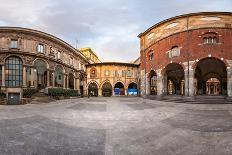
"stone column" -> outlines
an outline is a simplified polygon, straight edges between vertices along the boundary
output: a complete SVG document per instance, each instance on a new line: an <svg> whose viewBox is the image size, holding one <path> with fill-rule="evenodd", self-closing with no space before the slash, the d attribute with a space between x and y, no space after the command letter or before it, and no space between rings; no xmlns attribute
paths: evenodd
<svg viewBox="0 0 232 155"><path fill-rule="evenodd" d="M5 87L5 67L6 66L2 65L2 87Z"/></svg>
<svg viewBox="0 0 232 155"><path fill-rule="evenodd" d="M228 97L232 98L232 68L231 67L227 67L227 91Z"/></svg>
<svg viewBox="0 0 232 155"><path fill-rule="evenodd" d="M26 68L27 67L23 66L23 87L26 87Z"/></svg>
<svg viewBox="0 0 232 155"><path fill-rule="evenodd" d="M84 78L83 85L83 89L84 91L83 92L84 96L87 96L87 91L86 86L87 84L86 83L87 81L86 80L88 79Z"/></svg>
<svg viewBox="0 0 232 155"><path fill-rule="evenodd" d="M80 81L78 77L76 80L76 91L77 89L80 94Z"/></svg>
<svg viewBox="0 0 232 155"><path fill-rule="evenodd" d="M30 69L31 71L30 77L31 85L30 87L34 87L34 68L31 67Z"/></svg>
<svg viewBox="0 0 232 155"><path fill-rule="evenodd" d="M53 71L52 76L52 88L56 87L55 86L55 73Z"/></svg>
<svg viewBox="0 0 232 155"><path fill-rule="evenodd" d="M150 86L149 81L150 83L149 78L149 72L148 74L147 72L145 77L146 77L145 81L146 79L145 86L146 89L145 94L146 92L145 96L148 97L146 96L150 95Z"/></svg>
<svg viewBox="0 0 232 155"><path fill-rule="evenodd" d="M127 92L128 89L125 89L125 95L127 96L128 95Z"/></svg>
<svg viewBox="0 0 232 155"><path fill-rule="evenodd" d="M157 73L157 95L161 96L162 94L163 96L164 88L163 82L164 78L161 73L161 70L158 70Z"/></svg>
<svg viewBox="0 0 232 155"><path fill-rule="evenodd" d="M74 76L74 90L76 90L76 78Z"/></svg>
<svg viewBox="0 0 232 155"><path fill-rule="evenodd" d="M140 72L141 81L140 92L142 94L139 94L143 97L145 97L145 72L146 71L142 70Z"/></svg>
<svg viewBox="0 0 232 155"><path fill-rule="evenodd" d="M98 96L102 96L102 89L100 87L98 90Z"/></svg>
<svg viewBox="0 0 232 155"><path fill-rule="evenodd" d="M63 75L63 89L67 88L66 87L66 75Z"/></svg>
<svg viewBox="0 0 232 155"><path fill-rule="evenodd" d="M66 80L66 88L69 89L69 75L65 76L67 77Z"/></svg>
<svg viewBox="0 0 232 155"><path fill-rule="evenodd" d="M51 86L50 85L50 72L51 71L47 70L47 87Z"/></svg>
<svg viewBox="0 0 232 155"><path fill-rule="evenodd" d="M185 64L184 62L185 68L184 72L185 76L185 96L194 96L195 89L194 84L194 70L192 68L193 61L192 63L190 60L189 65L189 70L188 67L187 61Z"/></svg>

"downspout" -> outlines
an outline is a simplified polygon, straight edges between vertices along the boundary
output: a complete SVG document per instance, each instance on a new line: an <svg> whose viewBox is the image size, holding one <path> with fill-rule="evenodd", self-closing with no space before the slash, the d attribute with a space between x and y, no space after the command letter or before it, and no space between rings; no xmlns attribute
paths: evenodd
<svg viewBox="0 0 232 155"><path fill-rule="evenodd" d="M190 91L189 88L190 90L189 85L189 77L190 79L189 74L189 66L190 68L189 59L189 16L187 16L187 60L188 66L187 70L188 68L187 73L188 77L187 81L188 80L187 82L188 86L187 84L188 92L188 97L190 95L189 92Z"/></svg>

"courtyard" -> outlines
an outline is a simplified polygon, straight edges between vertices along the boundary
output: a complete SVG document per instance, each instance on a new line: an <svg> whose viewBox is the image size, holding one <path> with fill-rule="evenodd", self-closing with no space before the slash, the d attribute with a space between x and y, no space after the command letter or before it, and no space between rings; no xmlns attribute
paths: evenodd
<svg viewBox="0 0 232 155"><path fill-rule="evenodd" d="M0 105L0 149L1 155L17 154L21 155L30 154L83 154L130 155L144 155L142 154L163 155L175 154L182 155L218 155L231 154L232 150L232 105L228 104L188 104L157 101L134 97L129 98L123 97L99 98L83 98L63 100L45 104L33 104L12 106Z"/></svg>

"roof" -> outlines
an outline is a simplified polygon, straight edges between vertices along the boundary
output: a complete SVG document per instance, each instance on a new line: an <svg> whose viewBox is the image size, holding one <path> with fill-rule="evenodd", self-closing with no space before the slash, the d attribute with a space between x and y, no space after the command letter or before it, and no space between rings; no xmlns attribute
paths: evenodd
<svg viewBox="0 0 232 155"><path fill-rule="evenodd" d="M197 12L195 13L190 13L176 16L169 18L158 23L152 26L145 31L139 34L138 36L140 39L140 37L145 35L153 29L167 22L169 22L176 19L186 17L198 15L210 15L214 14L225 15L232 15L232 12Z"/></svg>
<svg viewBox="0 0 232 155"><path fill-rule="evenodd" d="M8 32L10 31L14 31L18 32L27 33L29 34L32 33L41 37L45 37L61 44L68 48L76 54L80 56L84 60L89 63L89 62L85 57L80 51L76 49L66 42L55 36L41 31L28 28L18 27L0 27L0 31Z"/></svg>
<svg viewBox="0 0 232 155"><path fill-rule="evenodd" d="M107 65L119 65L124 66L122 65L127 66L138 67L139 65L140 64L131 63L117 62L104 62L100 63L89 64L86 66L94 66Z"/></svg>

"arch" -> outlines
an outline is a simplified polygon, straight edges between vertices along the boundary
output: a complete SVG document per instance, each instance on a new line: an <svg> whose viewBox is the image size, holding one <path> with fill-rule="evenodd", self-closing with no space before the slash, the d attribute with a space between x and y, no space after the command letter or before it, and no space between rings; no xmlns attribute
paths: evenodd
<svg viewBox="0 0 232 155"><path fill-rule="evenodd" d="M35 80L35 84L36 88L41 89L46 87L47 85L47 79L48 81L47 75L48 77L47 72L48 65L47 62L42 59L36 59L33 61L34 71L34 77L37 77L33 80Z"/></svg>
<svg viewBox="0 0 232 155"><path fill-rule="evenodd" d="M59 67L62 71L63 75L65 73L65 69L63 65L57 64L56 64L55 68Z"/></svg>
<svg viewBox="0 0 232 155"><path fill-rule="evenodd" d="M43 61L46 65L47 70L49 67L49 63L45 60L40 58L36 58L33 62L33 66L34 66L36 62L41 61Z"/></svg>
<svg viewBox="0 0 232 155"><path fill-rule="evenodd" d="M55 68L55 87L63 87L63 83L65 83L63 81L65 80L63 75L63 71L60 65L57 65Z"/></svg>
<svg viewBox="0 0 232 155"><path fill-rule="evenodd" d="M184 71L183 66L178 63L170 63L165 67L164 74L164 90L167 95L184 95L185 90L184 81L185 79L184 75Z"/></svg>
<svg viewBox="0 0 232 155"><path fill-rule="evenodd" d="M114 95L125 95L125 89L124 85L121 81L117 81L119 82L115 83L114 88Z"/></svg>
<svg viewBox="0 0 232 155"><path fill-rule="evenodd" d="M226 95L227 93L227 68L225 62L217 58L213 57L208 57L202 59L195 64L195 73L194 77L196 82L195 81L195 86L196 94L199 95ZM214 82L212 82L209 84L208 80L215 78L219 80L220 81L216 84L215 85L214 93L210 90L212 85L210 84Z"/></svg>
<svg viewBox="0 0 232 155"><path fill-rule="evenodd" d="M101 88L102 88L102 96L107 97L113 96L112 95L112 84L111 86L110 82L107 82L103 83L103 84Z"/></svg>
<svg viewBox="0 0 232 155"><path fill-rule="evenodd" d="M226 59L221 60L220 58L214 57L202 57L202 58L195 60L192 66L193 67L191 68L195 70L197 66L197 64L201 61L205 60L206 59L210 59L208 58L212 59L215 59L224 63L225 66L227 67L231 66L224 60Z"/></svg>
<svg viewBox="0 0 232 155"><path fill-rule="evenodd" d="M88 96L96 96L97 98L98 94L98 86L96 82L91 82L90 84L89 82L88 89Z"/></svg>
<svg viewBox="0 0 232 155"><path fill-rule="evenodd" d="M138 95L138 86L136 82L133 82L129 83L129 84L127 88L127 94L130 95Z"/></svg>
<svg viewBox="0 0 232 155"><path fill-rule="evenodd" d="M121 80L117 80L113 85L114 88L117 83L122 83L124 87L125 85L125 83Z"/></svg>
<svg viewBox="0 0 232 155"><path fill-rule="evenodd" d="M7 87L18 87L22 86L23 80L23 61L20 57L16 56L10 56L5 59L5 83Z"/></svg>
<svg viewBox="0 0 232 155"><path fill-rule="evenodd" d="M92 79L89 83L88 81L87 88L91 83L95 83L96 84L98 89L100 88L100 87L97 81L93 80Z"/></svg>
<svg viewBox="0 0 232 155"><path fill-rule="evenodd" d="M25 58L21 55L14 54L11 54L7 55L7 56L3 58L4 62L6 62L6 60L10 57L16 57L20 58L23 64L25 64Z"/></svg>

